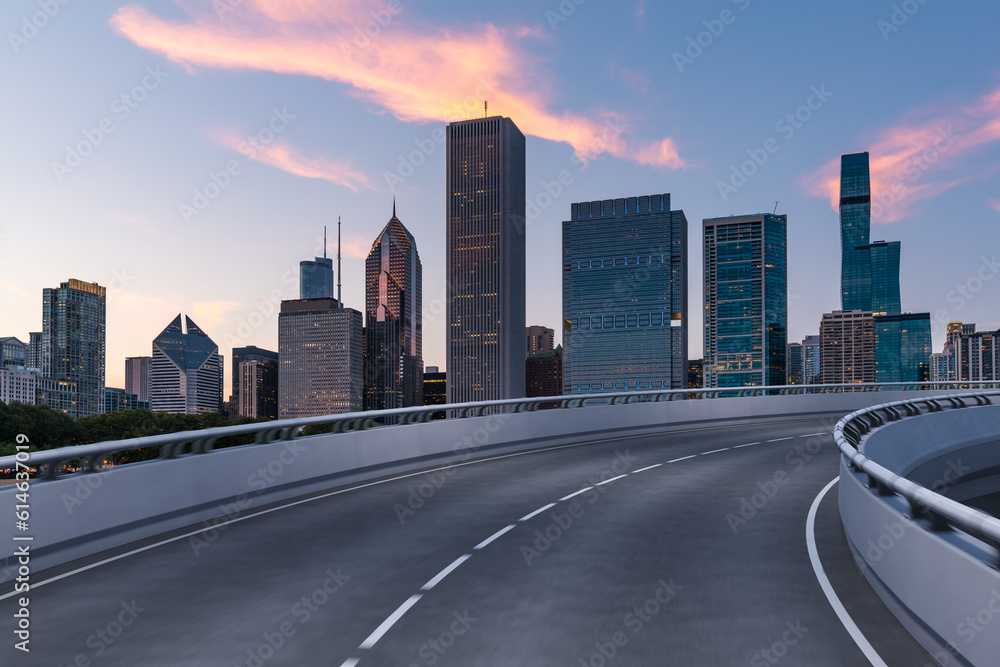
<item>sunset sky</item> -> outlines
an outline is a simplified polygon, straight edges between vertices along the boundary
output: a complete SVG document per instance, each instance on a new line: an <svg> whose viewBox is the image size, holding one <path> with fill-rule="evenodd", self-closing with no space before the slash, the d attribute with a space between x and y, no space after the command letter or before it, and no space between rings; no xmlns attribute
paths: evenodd
<svg viewBox="0 0 1000 667"><path fill-rule="evenodd" d="M871 151L875 219L871 238L902 241L902 308L997 329L1000 316L1000 51L996 46L998 3L901 3L846 0L834 4L745 0L679 3L582 1L497 3L331 0L104 1L9 0L0 8L3 142L0 146L0 337L41 330L41 291L74 277L109 287L107 385L124 386L124 357L151 354L151 340L180 312L188 314L221 346L228 384L231 347L250 343L277 350L277 301L297 297L297 262L321 253L322 227L343 219L345 304L363 310L363 258L397 202L398 216L415 236L423 265L424 363L444 366L445 163L442 129L447 122L489 113L512 117L527 138L528 266L527 322L559 329L561 308L561 227L572 202L668 192L690 221L690 357L701 356L701 219L774 210L789 215L789 340L817 332L822 313L839 308L838 166L841 153ZM943 344L943 327L935 323L935 352Z"/></svg>

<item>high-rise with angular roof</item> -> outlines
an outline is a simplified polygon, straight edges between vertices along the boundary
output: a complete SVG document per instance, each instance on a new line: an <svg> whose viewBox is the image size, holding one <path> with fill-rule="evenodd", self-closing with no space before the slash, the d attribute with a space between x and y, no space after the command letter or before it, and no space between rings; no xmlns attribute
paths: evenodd
<svg viewBox="0 0 1000 667"><path fill-rule="evenodd" d="M422 267L414 238L397 217L394 204L392 217L375 240L366 260L366 281L364 379L364 410L389 409L422 405L423 366L422 357Z"/></svg>
<svg viewBox="0 0 1000 667"><path fill-rule="evenodd" d="M179 314L153 341L149 376L149 399L151 411L185 414L195 414L220 411L223 395L223 363L216 344L189 317L184 316L184 328Z"/></svg>

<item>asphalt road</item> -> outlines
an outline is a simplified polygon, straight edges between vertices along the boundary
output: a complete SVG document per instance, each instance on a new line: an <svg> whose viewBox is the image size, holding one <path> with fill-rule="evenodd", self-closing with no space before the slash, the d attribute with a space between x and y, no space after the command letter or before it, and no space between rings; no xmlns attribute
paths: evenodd
<svg viewBox="0 0 1000 667"><path fill-rule="evenodd" d="M812 501L839 472L831 421L811 420L698 430L532 452L362 486L224 526L215 534L180 539L35 588L31 593L31 654L14 651L12 632L4 632L0 665L240 666L471 666L800 665L841 667L870 664L836 616L817 581L806 547L806 517ZM847 609L888 666L922 667L933 663L869 589L852 560L837 516L835 485L818 509L816 535L822 565ZM12 630L13 598L0 601L5 627ZM36 582L74 567L36 574Z"/></svg>

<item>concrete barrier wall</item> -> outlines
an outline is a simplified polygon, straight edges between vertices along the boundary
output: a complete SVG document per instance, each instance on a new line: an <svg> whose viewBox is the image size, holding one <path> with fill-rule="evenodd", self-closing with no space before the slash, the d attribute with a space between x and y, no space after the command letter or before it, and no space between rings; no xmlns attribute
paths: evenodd
<svg viewBox="0 0 1000 667"><path fill-rule="evenodd" d="M1000 651L1000 572L995 568L997 551L957 531L935 532L907 518L909 509L905 500L894 496L880 497L865 486L865 476L850 471L842 457L839 503L845 531L861 570L878 594L904 625L942 665L996 665ZM960 460L965 474L990 467L1000 453L990 444L1000 440L1000 405L935 413L892 423L873 432L864 445L864 455L902 476L915 471L932 480L960 483L954 464ZM946 474L949 470L956 476L954 481Z"/></svg>
<svg viewBox="0 0 1000 667"><path fill-rule="evenodd" d="M606 439L762 420L784 420L829 413L832 427L838 417L865 406L914 396L916 392L860 392L856 393L675 401L590 407L440 421L224 449L209 453L128 465L97 472L31 482L30 493L32 568L39 570L179 529L212 527L219 520L248 515L268 504L357 482L483 456ZM11 580L14 526L9 521L0 525L0 581ZM0 488L0 507L14 507L16 489Z"/></svg>

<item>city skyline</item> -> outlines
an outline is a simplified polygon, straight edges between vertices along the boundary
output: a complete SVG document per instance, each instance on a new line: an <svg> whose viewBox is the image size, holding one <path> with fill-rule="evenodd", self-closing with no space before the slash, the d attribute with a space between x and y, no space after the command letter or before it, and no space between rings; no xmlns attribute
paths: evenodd
<svg viewBox="0 0 1000 667"><path fill-rule="evenodd" d="M103 2L66 8L0 66L15 88L39 100L42 111L5 106L7 124L20 129L3 161L0 233L0 335L21 337L40 329L39 290L71 277L108 286L107 386L124 387L123 358L145 354L159 322L188 311L228 355L232 346L277 347L277 300L296 298L298 261L322 254L320 228L341 213L345 222L345 302L363 303L363 254L382 221L366 211L381 210L395 190L412 213L414 235L425 252L425 364L445 367L444 318L429 309L444 290L443 130L448 120L477 117L488 99L490 112L512 117L527 133L528 218L528 283L552 286L529 293L527 320L560 329L549 314L559 309L558 228L572 201L585 201L594 190L616 198L637 191L670 191L691 220L773 208L799 222L789 233L789 341L815 333L822 313L837 309L837 286L818 276L835 275L839 262L833 188L839 154L871 150L874 188L872 240L889 238L903 242L902 286L905 308L931 313L935 352L944 344L944 320L976 321L985 330L1000 328L989 294L1000 281L976 283L978 271L995 276L992 254L970 252L963 239L978 238L982 248L996 248L1000 195L992 181L998 136L990 124L1000 108L997 58L974 36L990 18L969 27L970 36L942 58L921 48L959 17L928 5L901 29L884 34L877 26L889 9L851 2L831 18L838 29L806 39L800 26L819 15L782 16L773 8L735 6L737 20L690 64L674 59L714 16L703 8L647 8L641 20L631 8L588 6L552 25L542 10L519 4L497 9L488 19L500 29L488 42L503 59L495 85L482 86L462 70L454 83L434 78L426 87L447 102L439 109L408 108L355 81L311 71L259 72L238 53L230 64L206 61L204 53L171 51L135 26L143 15L155 26L176 26L184 38L197 19L224 34L246 25L270 26L250 1L222 18ZM810 64L789 63L775 95L759 108L734 114L726 102L761 80L742 81L729 65L741 61L767 70L776 63L767 54L746 55L748 42L776 23L818 55ZM449 17L432 8L403 8L373 41L372 49L394 48L430 23L450 25L461 38L478 37L476 9ZM578 45L571 35L596 26L615 27L633 36L635 54L625 55L603 44ZM38 262L30 250L35 229L54 229L63 241ZM52 164L68 165L66 148L86 141L86 133L102 139L78 165L57 174ZM865 62L922 70L922 77L857 75ZM252 161L231 139L269 133L273 138ZM509 63L530 63L554 85L553 93L529 99L544 88ZM4 12L13 33L37 6L13 2ZM354 31L322 15L321 28L352 46ZM674 150L645 165L634 156L669 139ZM691 302L701 303L701 268L690 262ZM694 317L689 354L701 356L701 323ZM590 84L595 77L614 94L614 101L597 99ZM511 36L520 26L536 31L544 40ZM769 134L776 138L778 151L759 153ZM184 276L167 281L177 262L185 262ZM696 258L699 242L689 233L689 255ZM859 48L843 54L842 39L851 39ZM847 60L819 65L830 52ZM104 117L115 125L109 134L98 129ZM962 232L941 234L944 219ZM72 48L72 59L46 57ZM183 219L181 203L198 212ZM557 118L552 131L538 121Z"/></svg>

